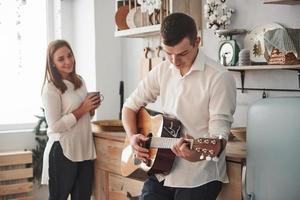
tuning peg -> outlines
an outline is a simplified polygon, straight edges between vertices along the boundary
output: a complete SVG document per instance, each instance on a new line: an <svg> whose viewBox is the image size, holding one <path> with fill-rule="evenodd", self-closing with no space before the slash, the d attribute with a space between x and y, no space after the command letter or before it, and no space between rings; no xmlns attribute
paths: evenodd
<svg viewBox="0 0 300 200"><path fill-rule="evenodd" d="M220 136L218 137L220 140L224 138L223 137L222 135L218 135Z"/></svg>
<svg viewBox="0 0 300 200"><path fill-rule="evenodd" d="M209 152L212 156L214 154L214 150L209 150Z"/></svg>
<svg viewBox="0 0 300 200"><path fill-rule="evenodd" d="M211 159L215 162L218 162L219 160L219 158L215 156L216 157L214 157Z"/></svg>
<svg viewBox="0 0 300 200"><path fill-rule="evenodd" d="M210 161L212 158L208 155L206 158L207 161Z"/></svg>
<svg viewBox="0 0 300 200"><path fill-rule="evenodd" d="M204 159L204 155L202 154L201 153L200 160L203 160Z"/></svg>

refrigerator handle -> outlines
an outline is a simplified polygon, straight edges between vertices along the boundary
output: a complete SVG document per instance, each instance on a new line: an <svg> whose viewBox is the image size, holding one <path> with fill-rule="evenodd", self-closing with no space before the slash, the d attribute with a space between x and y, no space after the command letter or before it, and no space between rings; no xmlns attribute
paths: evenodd
<svg viewBox="0 0 300 200"><path fill-rule="evenodd" d="M254 193L252 193L248 194L246 186L246 173L247 169L245 163L242 168L242 199L245 200L255 200L254 195Z"/></svg>

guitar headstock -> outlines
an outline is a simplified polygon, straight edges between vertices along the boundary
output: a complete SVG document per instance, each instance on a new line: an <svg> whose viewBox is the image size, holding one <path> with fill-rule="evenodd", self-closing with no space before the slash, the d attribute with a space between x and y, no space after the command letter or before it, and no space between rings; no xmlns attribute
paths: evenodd
<svg viewBox="0 0 300 200"><path fill-rule="evenodd" d="M205 160L203 159L209 160L218 161L218 157L225 147L225 141L224 139L212 138L200 138L193 140L193 141L191 145L191 149L197 151L200 155L200 160Z"/></svg>

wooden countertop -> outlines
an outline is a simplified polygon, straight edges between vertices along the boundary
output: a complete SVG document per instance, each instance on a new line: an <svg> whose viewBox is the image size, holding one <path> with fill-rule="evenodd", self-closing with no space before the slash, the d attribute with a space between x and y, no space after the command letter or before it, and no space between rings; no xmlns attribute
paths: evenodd
<svg viewBox="0 0 300 200"><path fill-rule="evenodd" d="M108 132L104 131L100 132L102 131L97 132L93 131L94 136L96 137L112 140L117 141L124 142L124 141L126 137L126 133L124 132Z"/></svg>
<svg viewBox="0 0 300 200"><path fill-rule="evenodd" d="M226 156L228 157L244 159L246 158L246 144L245 142L235 141L229 141L226 146Z"/></svg>
<svg viewBox="0 0 300 200"><path fill-rule="evenodd" d="M226 156L230 158L245 159L246 157L246 144L245 142L235 141L229 141L226 146ZM95 132L94 130L94 136L97 137L112 140L122 142L124 142L126 136L125 132L106 132L102 131Z"/></svg>

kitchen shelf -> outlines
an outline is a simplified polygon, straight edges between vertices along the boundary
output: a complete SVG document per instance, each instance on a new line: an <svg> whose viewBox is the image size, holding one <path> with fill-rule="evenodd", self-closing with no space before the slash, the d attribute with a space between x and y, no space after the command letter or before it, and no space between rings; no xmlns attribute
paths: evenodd
<svg viewBox="0 0 300 200"><path fill-rule="evenodd" d="M180 12L187 13L194 18L197 26L198 30L201 30L202 24L202 1L196 0L162 0L162 2L159 14L155 14L151 18L152 20L149 19L149 15L145 13L141 15L141 21L142 27L124 29L126 28L116 26L114 34L115 37L138 38L145 38L151 36L159 36L160 28L160 24L164 17L165 17L172 13L176 12ZM117 13L119 9L123 6L128 6L130 11L136 7L140 7L136 0L116 0L115 7L115 12ZM125 16L121 15L117 15L122 17L118 18L123 22ZM158 16L157 20L152 18L157 18L154 16Z"/></svg>
<svg viewBox="0 0 300 200"><path fill-rule="evenodd" d="M254 65L250 66L235 66L225 67L230 71L238 71L255 70L298 70L296 71L300 70L300 65Z"/></svg>
<svg viewBox="0 0 300 200"><path fill-rule="evenodd" d="M300 92L300 89L276 89L258 88L245 88L244 85L245 75L245 71L264 70L288 70L297 71L298 73L298 87L300 88L300 65L255 65L251 66L234 66L226 67L227 70L230 71L240 72L241 82L241 88L236 88L242 91L242 93L246 90L251 90L270 91L277 91L296 92Z"/></svg>
<svg viewBox="0 0 300 200"><path fill-rule="evenodd" d="M120 37L137 38L143 38L143 37L159 35L160 28L160 24L156 24L158 25L144 26L146 27L133 28L119 31L115 31L114 37Z"/></svg>
<svg viewBox="0 0 300 200"><path fill-rule="evenodd" d="M264 0L264 4L278 4L289 5L293 5L300 4L300 0Z"/></svg>

